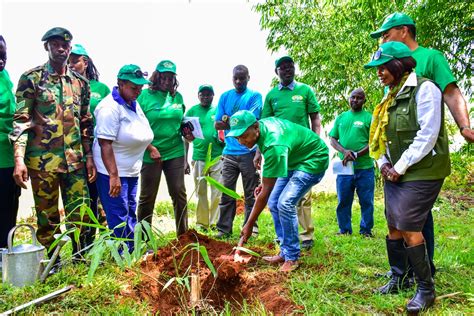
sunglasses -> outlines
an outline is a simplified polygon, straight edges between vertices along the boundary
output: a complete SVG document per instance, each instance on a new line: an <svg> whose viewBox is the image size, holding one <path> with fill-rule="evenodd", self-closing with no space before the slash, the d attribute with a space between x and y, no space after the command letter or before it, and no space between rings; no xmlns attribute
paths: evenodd
<svg viewBox="0 0 474 316"><path fill-rule="evenodd" d="M136 79L137 78L147 77L148 76L148 72L143 72L139 69L136 70L132 72L125 72L121 74L126 74L135 75Z"/></svg>
<svg viewBox="0 0 474 316"><path fill-rule="evenodd" d="M381 58L382 56L389 57L395 59L395 57L391 55L385 54L383 54L382 50L378 49L380 50L378 50L373 54L372 59L373 60L377 60Z"/></svg>

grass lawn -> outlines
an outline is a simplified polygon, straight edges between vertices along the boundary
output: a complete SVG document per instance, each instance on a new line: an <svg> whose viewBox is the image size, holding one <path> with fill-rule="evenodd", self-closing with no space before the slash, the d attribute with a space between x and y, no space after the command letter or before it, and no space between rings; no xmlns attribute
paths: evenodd
<svg viewBox="0 0 474 316"><path fill-rule="evenodd" d="M358 205L353 208L353 224L354 236L336 236L337 226L335 211L337 200L335 194L320 194L313 199L313 215L315 227L315 245L313 249L303 253L300 268L289 276L286 284L293 300L302 307L304 314L313 315L382 314L403 314L406 302L413 295L414 289L397 295L375 295L372 290L384 284L387 280L376 277L376 273L384 273L388 268L384 239L386 234L385 221L383 214L383 201L380 196L376 197L374 238L367 238L357 235L360 216ZM38 284L24 288L14 288L3 285L0 294L0 312L2 312L71 284L76 288L58 299L24 310L23 314L80 314L84 313L99 314L140 314L150 313L145 302L141 303L122 297L120 293L129 284L139 282L138 276L130 279L131 274L121 270L110 259L98 268L92 283L86 282L87 266L83 264L67 265L58 273L48 278L45 284ZM473 266L474 262L473 241L474 208L472 191L445 194L438 199L434 211L436 242L435 262L437 263L436 288L439 299L427 314L461 315L474 313ZM273 226L270 214L265 211L259 219L260 235L249 242L248 247L256 246L263 247L271 243L274 237ZM241 314L265 314L260 305L243 307ZM243 220L241 214L235 222L233 242L237 243L239 228ZM169 233L159 242L163 245L173 238L173 234ZM173 213L162 209L171 208L170 204L161 204L161 213ZM470 198L462 200L458 199L461 193ZM22 234L20 238L26 238L26 234ZM222 314L232 314L228 310ZM268 269L277 269L269 266Z"/></svg>

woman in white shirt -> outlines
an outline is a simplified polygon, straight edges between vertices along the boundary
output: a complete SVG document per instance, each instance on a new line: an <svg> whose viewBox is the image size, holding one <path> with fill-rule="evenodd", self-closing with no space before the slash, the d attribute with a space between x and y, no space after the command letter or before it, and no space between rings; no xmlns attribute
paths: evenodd
<svg viewBox="0 0 474 316"><path fill-rule="evenodd" d="M382 294L396 293L409 286L408 277L408 260L417 282L417 289L415 295L406 305L408 313L417 313L433 304L435 298L434 283L422 229L429 213L441 189L444 179L450 172L448 140L444 124L444 109L442 105L442 95L440 89L430 80L416 76L414 69L417 63L411 56L413 52L402 42L389 42L382 44L365 68L377 67L377 73L381 83L388 87L388 91L381 103L375 107L370 133L369 145L370 155L376 159L382 175L384 177L385 211L388 227L388 235L386 239L387 252L392 274L391 280L377 291Z"/></svg>
<svg viewBox="0 0 474 316"><path fill-rule="evenodd" d="M94 112L96 120L94 148L93 152L98 174L97 181L99 196L105 211L109 228L113 229L116 237L132 239L127 244L129 251L133 251L134 228L137 221L136 214L137 198L136 198L138 179L145 150L153 138L153 133L143 112L136 100L141 92L143 85L150 82L145 78L146 74L142 72L137 65L124 65L118 73L118 86L114 87L111 94L100 103ZM125 226L115 228L125 221Z"/></svg>

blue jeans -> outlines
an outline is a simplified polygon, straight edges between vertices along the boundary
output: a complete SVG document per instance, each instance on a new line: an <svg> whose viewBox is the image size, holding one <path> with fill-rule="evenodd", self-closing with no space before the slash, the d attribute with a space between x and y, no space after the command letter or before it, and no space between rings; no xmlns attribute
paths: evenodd
<svg viewBox="0 0 474 316"><path fill-rule="evenodd" d="M137 193L138 177L120 177L121 185L121 191L119 196L115 197L110 197L109 193L110 187L109 180L109 176L104 174L98 173L97 182L97 186L100 200L105 211L108 225L110 229L114 229L114 237L127 238L132 240L126 242L130 252L132 252L134 248L134 229L137 222L136 212L137 204ZM125 226L118 228L115 227L125 221Z"/></svg>
<svg viewBox="0 0 474 316"><path fill-rule="evenodd" d="M296 170L288 172L288 176L284 178L278 178L273 189L269 199L268 205L273 218L276 233L277 237L280 241L280 254L286 261L291 260L298 260L300 253L300 246L298 232L298 219L296 206L301 198L315 185L320 182L323 177L325 172L314 174Z"/></svg>
<svg viewBox="0 0 474 316"><path fill-rule="evenodd" d="M351 213L354 196L354 191L356 190L359 200L361 211L360 234L370 234L374 224L373 214L374 212L374 191L375 187L374 169L354 169L354 175L337 175L337 185L338 205L336 210L339 229L340 233L352 233L351 218Z"/></svg>

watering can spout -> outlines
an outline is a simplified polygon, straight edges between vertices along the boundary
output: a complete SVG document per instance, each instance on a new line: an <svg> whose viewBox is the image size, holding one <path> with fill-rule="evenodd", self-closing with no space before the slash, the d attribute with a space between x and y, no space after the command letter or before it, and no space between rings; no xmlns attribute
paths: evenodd
<svg viewBox="0 0 474 316"><path fill-rule="evenodd" d="M54 236L56 239L60 238L58 242L54 252L51 258L47 260L42 260L41 263L42 265L47 264L40 276L40 282L44 282L45 278L46 279L54 265L59 255L61 249L69 240L70 242L70 237L66 235L55 234Z"/></svg>

